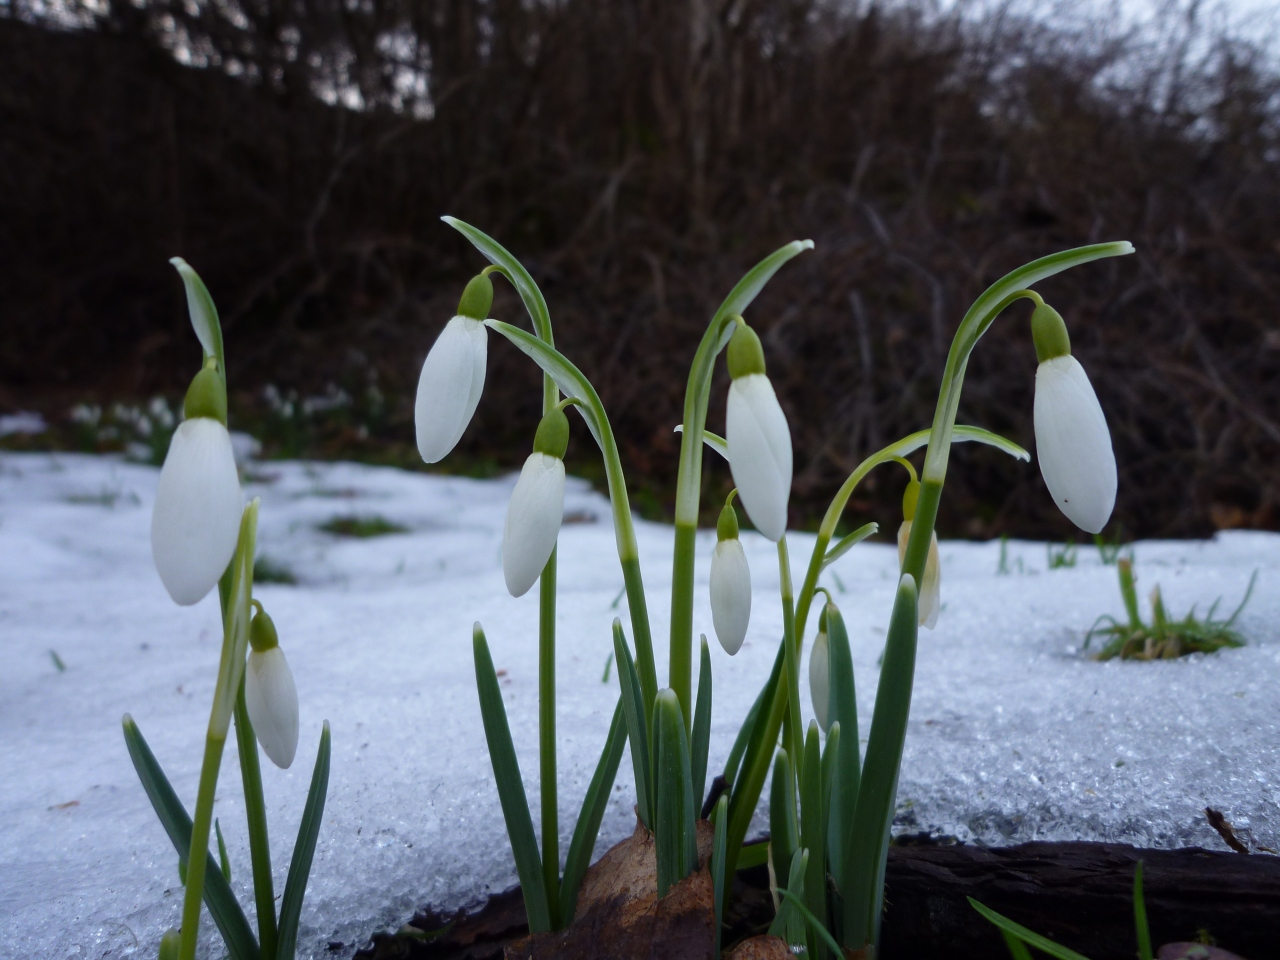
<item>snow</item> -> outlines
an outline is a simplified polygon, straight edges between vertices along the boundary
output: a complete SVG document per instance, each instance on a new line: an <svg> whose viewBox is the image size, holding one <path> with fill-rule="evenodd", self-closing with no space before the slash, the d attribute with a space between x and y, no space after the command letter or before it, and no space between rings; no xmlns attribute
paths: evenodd
<svg viewBox="0 0 1280 960"><path fill-rule="evenodd" d="M418 906L462 906L516 882L479 719L470 644L472 621L483 621L498 668L536 822L536 591L512 600L503 587L499 542L513 477L481 481L341 463L251 463L246 490L262 499L260 551L299 582L258 586L295 674L301 706L299 757L287 772L263 763L278 892L283 883L323 719L333 725L333 774L298 946L303 957L347 956L376 930L397 928ZM1048 570L1045 544L1009 542L1006 575L997 575L1000 544L942 543L942 614L936 631L922 631L915 694L900 786L899 830L933 830L992 845L1036 839L1099 839L1165 847L1222 845L1202 816L1206 804L1221 810L1257 844L1280 848L1276 802L1280 768L1280 536L1233 531L1208 542L1141 542L1135 548L1141 594L1159 582L1174 616L1221 596L1231 610L1255 568L1261 571L1252 602L1239 622L1248 647L1165 662L1093 662L1079 652L1084 631L1103 613L1123 614L1114 570L1083 546L1075 568ZM118 721L131 711L184 802L193 803L220 642L216 598L182 609L169 601L151 564L148 527L158 470L109 457L3 453L0 457L0 937L0 957L153 957L160 931L178 922L181 898L176 859L128 761ZM616 671L602 683L614 615L629 626L607 503L583 482L570 479L560 550L558 678L562 852L616 700ZM747 641L732 660L712 640L715 692L711 770L716 770L770 665L782 627L774 546L750 533L743 535L756 589ZM894 548L863 543L823 577L845 613L853 643L864 739L896 571ZM233 866L233 887L253 917L235 740L228 744L217 807ZM665 636L672 529L639 522L638 535L654 635ZM633 796L629 761L624 760L596 854L631 831ZM333 517L377 515L408 531L359 541L317 529ZM695 631L712 632L706 580L715 531L700 538ZM792 565L800 577L813 539L791 535ZM222 956L215 929L205 916L205 953ZM659 640L659 676L665 675L665 643Z"/></svg>

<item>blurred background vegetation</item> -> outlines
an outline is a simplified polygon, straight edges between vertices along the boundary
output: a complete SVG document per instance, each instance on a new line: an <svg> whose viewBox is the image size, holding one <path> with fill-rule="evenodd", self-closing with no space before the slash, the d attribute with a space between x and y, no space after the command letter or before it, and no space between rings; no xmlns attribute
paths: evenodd
<svg viewBox="0 0 1280 960"><path fill-rule="evenodd" d="M1064 315L1112 427L1122 480L1113 536L1201 536L1226 527L1280 528L1280 77L1267 50L1206 24L1197 7L1165 6L1148 30L1126 29L1105 13L1047 20L1005 6L937 8L920 0L114 0L73 7L0 0L0 411L39 411L51 430L4 438L8 446L143 447L172 415L199 358L170 256L182 255L200 271L221 308L228 344L234 426L257 434L270 455L343 457L415 465L411 405L420 362L482 260L438 217L453 213L497 237L526 262L549 299L558 345L601 389L642 513L662 518L670 509L684 377L706 320L737 277L760 257L790 239L812 237L817 249L786 267L750 311L796 440L794 524L811 524L842 477L870 450L930 423L946 347L968 302L1008 269L1048 252L1100 240L1131 239L1138 255L1084 267L1038 287ZM960 446L939 523L947 536L1068 535L1033 466ZM539 401L537 372L523 356L491 337L489 380L477 418L445 468L484 474L517 468L530 447ZM1035 360L1023 307L990 331L970 366L961 417L1033 447L1031 407ZM850 514L896 528L903 476L872 479ZM599 475L586 432L575 427L570 470ZM518 299L500 282L492 315L525 323ZM708 491L728 488L727 469L712 469ZM723 426L723 400L715 401L709 426Z"/></svg>

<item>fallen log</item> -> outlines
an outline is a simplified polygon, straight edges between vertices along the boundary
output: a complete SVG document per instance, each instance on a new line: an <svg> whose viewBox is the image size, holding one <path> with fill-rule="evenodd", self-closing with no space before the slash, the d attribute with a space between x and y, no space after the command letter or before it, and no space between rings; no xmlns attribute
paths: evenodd
<svg viewBox="0 0 1280 960"><path fill-rule="evenodd" d="M1093 960L1132 960L1135 952L1132 888L1137 861L1143 860L1145 896L1153 945L1206 938L1248 960L1280 960L1280 857L1208 851L1196 848L1173 850L1142 849L1120 844L1036 842L1001 848L931 843L896 845L890 849L886 875L886 905L882 934L882 960L914 960L944 956L950 960L995 960L1008 955L998 931L969 906L968 896ZM505 947L526 935L520 891L514 889L491 898L480 910L447 916L428 910L417 915L398 934L376 934L370 945L356 954L357 960L500 960ZM764 932L773 916L766 869L760 867L738 873L724 941L726 950L747 937Z"/></svg>

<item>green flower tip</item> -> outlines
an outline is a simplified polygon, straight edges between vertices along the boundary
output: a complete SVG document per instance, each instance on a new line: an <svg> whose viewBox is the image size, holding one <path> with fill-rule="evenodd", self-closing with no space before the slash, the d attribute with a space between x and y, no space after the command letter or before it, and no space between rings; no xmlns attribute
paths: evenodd
<svg viewBox="0 0 1280 960"><path fill-rule="evenodd" d="M1032 334L1038 362L1042 363L1047 360L1071 354L1070 339L1063 318L1055 309L1047 304L1042 303L1034 310L1031 320Z"/></svg>
<svg viewBox="0 0 1280 960"><path fill-rule="evenodd" d="M743 322L738 324L727 348L727 363L731 378L736 379L752 374L765 374L765 364L761 342L758 336L750 326Z"/></svg>
<svg viewBox="0 0 1280 960"><path fill-rule="evenodd" d="M557 406L544 415L536 431L533 447L535 451L563 460L566 452L569 435L569 423L563 409Z"/></svg>
<svg viewBox="0 0 1280 960"><path fill-rule="evenodd" d="M735 508L727 502L720 514L717 524L717 536L720 541L736 539L739 537L739 523Z"/></svg>
<svg viewBox="0 0 1280 960"><path fill-rule="evenodd" d="M158 953L159 960L178 960L180 948L180 935L178 930L170 927L161 937Z"/></svg>
<svg viewBox="0 0 1280 960"><path fill-rule="evenodd" d="M278 646L278 635L272 620L259 604L258 609L251 622L249 630L249 640L253 650L259 653L264 653Z"/></svg>
<svg viewBox="0 0 1280 960"><path fill-rule="evenodd" d="M217 370L216 360L211 356L191 382L184 401L184 414L186 419L205 417L217 420L225 426L227 422L227 401L225 385Z"/></svg>
<svg viewBox="0 0 1280 960"><path fill-rule="evenodd" d="M902 506L904 521L913 521L919 496L920 488L920 482L913 478L909 482L904 492Z"/></svg>
<svg viewBox="0 0 1280 960"><path fill-rule="evenodd" d="M492 305L493 295L493 288L492 283L487 274L482 273L473 278L467 285L460 300L457 315L482 321L487 318Z"/></svg>

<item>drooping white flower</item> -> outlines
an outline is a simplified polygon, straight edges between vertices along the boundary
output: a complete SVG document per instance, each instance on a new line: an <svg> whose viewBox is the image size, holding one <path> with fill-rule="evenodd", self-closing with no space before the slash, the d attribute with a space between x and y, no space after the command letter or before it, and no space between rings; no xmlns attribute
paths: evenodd
<svg viewBox="0 0 1280 960"><path fill-rule="evenodd" d="M728 347L729 370L733 379L729 389L726 420L726 435L731 471L744 508L756 528L768 539L777 542L785 535L788 503L792 478L792 451L789 427L771 383L764 372L763 352L757 335L746 324L740 324Z"/></svg>
<svg viewBox="0 0 1280 960"><path fill-rule="evenodd" d="M245 704L257 738L267 756L279 767L288 768L293 761L297 748L299 719L297 691L288 663L278 644L262 651L255 648L248 655L245 676Z"/></svg>
<svg viewBox="0 0 1280 960"><path fill-rule="evenodd" d="M504 576L508 590L515 598L524 595L537 580L555 548L563 516L565 483L565 469L562 459L536 450L527 459L511 496L505 524L502 552Z"/></svg>
<svg viewBox="0 0 1280 960"><path fill-rule="evenodd" d="M824 734L828 732L830 726L829 707L829 644L827 632L820 630L816 636L811 650L809 662L809 678L811 699L816 719Z"/></svg>
<svg viewBox="0 0 1280 960"><path fill-rule="evenodd" d="M415 423L418 448L425 463L434 463L444 458L456 445L474 415L483 390L487 355L487 334L482 320L456 315L450 320L433 345L421 369L415 404Z"/></svg>
<svg viewBox="0 0 1280 960"><path fill-rule="evenodd" d="M710 573L710 596L715 634L728 655L735 655L742 646L749 623L752 597L749 565L740 539L736 538L719 540L713 552Z"/></svg>
<svg viewBox="0 0 1280 960"><path fill-rule="evenodd" d="M940 567L937 536L935 531L932 535L922 578L922 588L919 593L918 605L919 623L929 629L933 629L936 624L940 608ZM898 534L898 548L900 565L904 562L913 522L908 520L901 525Z"/></svg>
<svg viewBox="0 0 1280 960"><path fill-rule="evenodd" d="M151 539L154 562L164 586L176 603L192 605L208 594L224 572L235 551L244 504L229 434L224 424L211 417L199 416L183 421L173 435L160 476L152 518Z"/></svg>
<svg viewBox="0 0 1280 960"><path fill-rule="evenodd" d="M1038 457L1043 478L1056 504L1069 519L1086 532L1099 533L1107 523L1114 507L1117 485L1117 470L1108 426L1094 390L1085 371L1073 356L1067 354L1049 358L1040 363L1037 371L1034 407L1034 423Z"/></svg>

